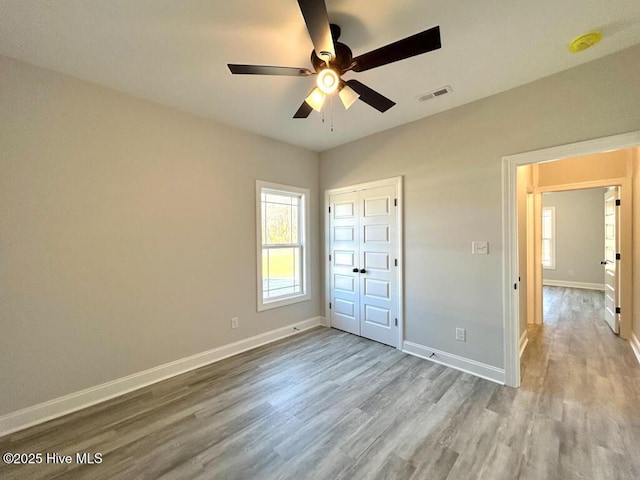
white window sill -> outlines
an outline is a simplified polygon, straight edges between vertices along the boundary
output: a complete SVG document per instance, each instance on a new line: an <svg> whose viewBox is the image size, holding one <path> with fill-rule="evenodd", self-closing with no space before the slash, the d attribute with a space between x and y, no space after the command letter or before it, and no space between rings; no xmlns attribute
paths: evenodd
<svg viewBox="0 0 640 480"><path fill-rule="evenodd" d="M309 301L311 297L310 294L302 294L300 295L292 296L281 299L274 299L270 301L264 301L258 304L257 309L258 312L264 311L307 301Z"/></svg>

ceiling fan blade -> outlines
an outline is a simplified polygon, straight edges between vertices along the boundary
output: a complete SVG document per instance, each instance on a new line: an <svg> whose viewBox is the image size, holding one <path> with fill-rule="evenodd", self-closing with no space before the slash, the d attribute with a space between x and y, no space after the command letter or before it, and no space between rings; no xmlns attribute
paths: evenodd
<svg viewBox="0 0 640 480"><path fill-rule="evenodd" d="M385 112L396 104L396 103L358 81L353 79L346 81L346 84L357 93L361 96L358 98L379 111L384 113Z"/></svg>
<svg viewBox="0 0 640 480"><path fill-rule="evenodd" d="M306 118L309 116L313 109L305 100L300 107L294 115L293 118Z"/></svg>
<svg viewBox="0 0 640 480"><path fill-rule="evenodd" d="M382 47L354 58L352 70L358 72L369 70L374 68L435 50L441 48L441 42L439 25L430 29Z"/></svg>
<svg viewBox="0 0 640 480"><path fill-rule="evenodd" d="M232 74L243 74L266 75L297 76L305 77L314 74L308 68L294 67L268 66L258 65L249 65L227 64Z"/></svg>
<svg viewBox="0 0 640 480"><path fill-rule="evenodd" d="M334 41L332 37L325 1L323 0L297 0L304 19L317 56L323 60L330 60L336 57L334 46ZM330 59L322 55L323 52L329 53L331 57Z"/></svg>

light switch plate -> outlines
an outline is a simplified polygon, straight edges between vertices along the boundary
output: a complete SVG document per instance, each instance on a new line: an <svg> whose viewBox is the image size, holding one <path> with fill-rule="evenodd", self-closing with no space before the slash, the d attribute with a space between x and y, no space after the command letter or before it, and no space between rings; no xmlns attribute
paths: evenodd
<svg viewBox="0 0 640 480"><path fill-rule="evenodd" d="M472 244L472 254L477 255L488 255L489 251L489 246L488 241L473 241Z"/></svg>

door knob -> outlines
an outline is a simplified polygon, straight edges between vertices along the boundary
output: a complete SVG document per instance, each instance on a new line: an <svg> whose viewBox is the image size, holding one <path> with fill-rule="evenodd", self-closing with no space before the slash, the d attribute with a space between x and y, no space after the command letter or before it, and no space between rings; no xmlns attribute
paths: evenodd
<svg viewBox="0 0 640 480"><path fill-rule="evenodd" d="M601 261L600 264L602 265L606 265L607 263L606 259L605 261Z"/></svg>
<svg viewBox="0 0 640 480"><path fill-rule="evenodd" d="M353 271L354 273L358 273L359 272L358 268L354 268Z"/></svg>
<svg viewBox="0 0 640 480"><path fill-rule="evenodd" d="M360 272L361 273L366 273L366 270L365 269L361 269Z"/></svg>

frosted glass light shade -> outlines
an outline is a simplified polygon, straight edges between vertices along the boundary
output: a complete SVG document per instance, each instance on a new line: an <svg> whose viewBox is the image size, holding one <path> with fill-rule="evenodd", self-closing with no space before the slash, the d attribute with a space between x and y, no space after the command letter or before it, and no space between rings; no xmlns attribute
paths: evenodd
<svg viewBox="0 0 640 480"><path fill-rule="evenodd" d="M304 101L311 106L315 110L319 112L321 109L324 102L326 98L326 94L316 87L312 91Z"/></svg>
<svg viewBox="0 0 640 480"><path fill-rule="evenodd" d="M346 85L339 91L339 96L345 108L345 109L349 109L355 102L361 96L347 85Z"/></svg>

